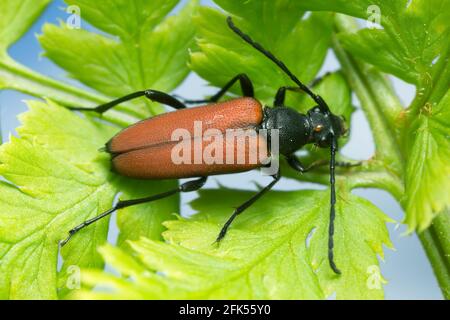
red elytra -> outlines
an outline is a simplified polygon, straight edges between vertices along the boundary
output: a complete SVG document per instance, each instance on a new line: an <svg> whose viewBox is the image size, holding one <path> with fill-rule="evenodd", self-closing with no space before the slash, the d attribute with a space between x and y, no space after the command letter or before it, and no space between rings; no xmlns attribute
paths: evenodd
<svg viewBox="0 0 450 320"><path fill-rule="evenodd" d="M260 167L268 155L266 140L260 135L248 136L245 144L238 147L238 139L231 141L226 139L226 130L241 129L245 130L258 128L263 119L263 110L260 102L252 98L239 98L233 100L165 113L155 117L141 121L125 129L112 138L107 145L107 151L113 154L112 164L113 170L124 176L141 179L160 179L185 178L247 171ZM172 150L180 142L171 140L174 130L185 129L191 134L191 141L183 141L188 144L191 152L191 163L174 163L172 156ZM194 163L194 154L199 146L204 150L217 138L221 138L223 142L222 163L206 163L202 156L201 163ZM222 137L208 137L208 139L203 139L206 130L215 129L221 132ZM231 164L227 161L226 150L233 150L234 158ZM195 122L201 123L201 132L196 132L193 127ZM250 156L260 151L264 157L256 157ZM243 157L244 161L237 161L238 154ZM256 145L259 150L253 150ZM197 138L202 141L194 142Z"/></svg>

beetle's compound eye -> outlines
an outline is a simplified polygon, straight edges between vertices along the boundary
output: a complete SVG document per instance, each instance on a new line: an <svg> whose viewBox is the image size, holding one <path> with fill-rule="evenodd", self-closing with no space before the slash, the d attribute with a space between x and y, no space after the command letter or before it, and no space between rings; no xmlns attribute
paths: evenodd
<svg viewBox="0 0 450 320"><path fill-rule="evenodd" d="M323 125L320 124L316 126L315 125L314 130L316 132L321 132L323 128Z"/></svg>

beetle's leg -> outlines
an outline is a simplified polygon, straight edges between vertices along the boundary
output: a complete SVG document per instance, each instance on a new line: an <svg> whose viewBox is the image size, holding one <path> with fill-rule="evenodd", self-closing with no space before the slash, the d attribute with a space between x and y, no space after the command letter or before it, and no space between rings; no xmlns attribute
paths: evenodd
<svg viewBox="0 0 450 320"><path fill-rule="evenodd" d="M302 93L306 93L305 92L302 88L298 87L285 86L280 88L279 89L276 94L274 101L274 106L276 107L280 107L284 106L285 101L286 91L290 91ZM309 86L313 87L321 83L325 78L331 74L329 71L322 76L315 79L311 82Z"/></svg>
<svg viewBox="0 0 450 320"><path fill-rule="evenodd" d="M297 87L285 86L284 87L280 87L277 92L274 101L274 107L283 107L285 102L286 92L286 91L290 91L304 93L304 92L301 88Z"/></svg>
<svg viewBox="0 0 450 320"><path fill-rule="evenodd" d="M175 96L187 104L213 103L219 101L222 96L238 81L240 82L240 86L244 97L254 97L254 91L252 82L246 74L239 74L232 79L219 91L208 99L200 100L190 100Z"/></svg>
<svg viewBox="0 0 450 320"><path fill-rule="evenodd" d="M69 107L70 110L81 111L93 111L101 114L118 105L124 102L145 96L152 101L156 102L172 107L176 109L181 109L186 108L185 104L181 102L174 97L166 93L160 91L154 90L149 89L149 90L135 92L125 96L104 104L98 106L94 108L74 107Z"/></svg>
<svg viewBox="0 0 450 320"><path fill-rule="evenodd" d="M99 220L107 216L117 210L128 207L140 204L146 203L165 198L178 193L183 192L190 192L195 191L199 189L206 183L207 177L201 177L201 178L183 183L178 188L174 189L158 194L144 198L120 201L112 208L105 212L93 218L86 221L69 231L69 236L64 240L60 242L61 247L65 245L69 241L73 235L82 229Z"/></svg>
<svg viewBox="0 0 450 320"><path fill-rule="evenodd" d="M310 171L310 170L318 167L323 166L329 163L329 161L324 159L313 162L313 163L306 167L302 164L298 158L293 155L289 155L291 156L286 157L286 159L290 167L297 171L301 173L304 173Z"/></svg>
<svg viewBox="0 0 450 320"><path fill-rule="evenodd" d="M319 167L324 166L329 164L329 160L321 159L323 160L318 160L305 167L300 161L298 158L293 155L289 155L291 156L286 157L286 159L290 167L299 172L304 173L310 171ZM362 164L361 162L351 163L353 162L336 162L334 166L348 168L358 166Z"/></svg>
<svg viewBox="0 0 450 320"><path fill-rule="evenodd" d="M216 243L219 243L224 237L229 227L235 218L246 209L252 205L254 203L260 198L276 184L280 179L281 178L280 171L278 171L278 173L272 176L274 180L251 198L235 209L233 213L229 219L226 222L222 228L216 240Z"/></svg>

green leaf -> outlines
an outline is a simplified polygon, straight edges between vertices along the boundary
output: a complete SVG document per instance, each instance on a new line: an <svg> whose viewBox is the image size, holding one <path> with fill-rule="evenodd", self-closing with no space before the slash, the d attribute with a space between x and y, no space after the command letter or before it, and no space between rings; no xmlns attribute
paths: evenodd
<svg viewBox="0 0 450 320"><path fill-rule="evenodd" d="M165 243L144 239L130 243L136 256L136 260L114 249L107 247L101 250L105 260L122 274L123 278L104 273L86 271L81 274L85 284L98 285L103 289L97 291L81 293L78 297L89 298L178 298L191 299L195 298L212 299L314 299L327 297L335 293L337 298L376 299L383 297L382 285L384 281L379 273L377 255L383 255L382 245L391 246L385 224L389 219L368 201L341 190L341 200L337 208L336 231L336 260L342 271L342 276L336 276L329 267L327 257L329 191L272 192L238 218L219 247L212 245L221 227L229 216L232 208L250 197L252 193L227 190L208 190L201 192L200 200L194 201L193 206L201 212L192 219L167 222L168 231L164 232ZM221 199L220 203L205 199ZM134 281L126 280L129 275Z"/></svg>
<svg viewBox="0 0 450 320"><path fill-rule="evenodd" d="M40 41L50 59L69 72L70 76L108 96L116 97L149 88L165 91L170 91L177 87L189 72L186 62L188 55L187 49L193 44L194 27L190 21L196 4L193 0L178 16L169 17L156 26L175 5L178 1L147 1L135 0L131 6L130 1L121 0L107 1L82 1L74 0L68 2L79 6L84 18L102 30L117 35L119 39L110 38L105 35L92 33L82 29L70 29L64 25L60 27L49 24L45 25ZM123 109L129 114L142 118L150 115L149 109L144 106L149 103L142 99Z"/></svg>
<svg viewBox="0 0 450 320"><path fill-rule="evenodd" d="M56 270L58 243L75 224L111 206L115 191L107 184L108 172L104 165L105 156L99 157L95 150L115 131L107 127L98 126L54 105L46 105L42 103L31 103L31 111L21 116L25 126L19 129L24 138L20 139L12 138L11 142L3 145L0 150L0 172L10 183L2 182L0 186L1 208L0 231L0 243L6 247L1 256L0 278L1 298L15 298L19 299L34 298L51 299L56 297ZM85 231L79 242L72 244L73 249L65 250L70 258L71 252L78 251L83 252L85 256L80 265L102 266L102 264L95 250L95 246L105 241L107 229L107 220ZM89 168L78 167L89 161ZM71 153L65 152L71 147ZM43 125L47 130L40 130Z"/></svg>
<svg viewBox="0 0 450 320"><path fill-rule="evenodd" d="M174 182L144 182L121 178L110 172L109 155L97 151L120 129L88 117L82 118L54 103L31 102L30 111L21 116L23 125L17 130L21 138L15 138L0 147L0 173L6 180L0 183L0 298L21 299L39 298L48 299L63 297L69 292L67 282L71 267L84 268L102 268L103 264L97 252L97 245L105 243L108 229L107 219L81 231L61 252L63 261L61 271L57 272L58 252L58 242L66 237L68 230L110 208L117 193L123 191L122 198L135 198L156 193L163 189L173 188ZM153 85L162 90L173 90L188 73L186 64L188 47L193 44L194 29L189 19L196 7L195 0L175 16L164 17L173 6L161 2L160 10L141 7L149 2L135 0L126 4L135 6L146 22L117 24L117 29L125 30L135 38L118 41L81 30L72 30L47 26L48 32L40 39L49 47L49 56L80 80L92 77L92 83L86 80L86 84L109 95L119 96L126 90L136 91L141 80L143 85ZM122 210L118 213L119 245L129 239L136 239L143 236L158 240L164 228L161 223L171 218L173 213L179 210L175 197L150 204ZM77 3L82 9L96 8L117 13L119 1L104 1L94 4ZM123 109L140 118L149 111L135 112L130 104ZM115 85L108 89L99 84L102 76L96 77L97 72L104 72L104 83ZM128 22L132 21L132 12L122 10L121 15ZM122 64L111 65L110 57L119 57ZM9 58L7 67L23 69ZM73 62L62 59L77 59L77 71ZM15 84L24 90L24 82L20 81ZM24 78L29 77L31 73L25 71ZM114 22L104 28L114 28ZM133 62L138 54L142 59ZM71 50L79 55L70 56ZM106 73L108 66L112 74ZM95 17L90 22L94 24ZM89 43L94 40L99 43Z"/></svg>
<svg viewBox="0 0 450 320"><path fill-rule="evenodd" d="M384 1L380 0L360 0L354 1L332 0L307 0L302 2L305 8L312 10L321 10L341 12L368 20L375 18L374 13L371 9L376 5L379 10L382 29L371 29L365 28L354 34L341 34L340 39L345 48L358 57L378 67L383 71L394 75L410 83L426 86L431 85L430 81L438 75L438 65L436 61L443 53L447 52L449 45L447 40L450 35L450 26L448 22L450 18L450 3L445 0L415 0L411 1L403 0Z"/></svg>
<svg viewBox="0 0 450 320"><path fill-rule="evenodd" d="M450 90L439 104L433 108L430 104L414 121L410 133L411 144L409 157L406 169L406 196L404 200L407 215L405 221L408 225L410 231L417 228L422 231L430 225L434 217L446 208L450 208L450 165Z"/></svg>
<svg viewBox="0 0 450 320"><path fill-rule="evenodd" d="M0 5L1 18L0 21L0 89L11 89L35 96L40 97L50 97L56 101L66 104L71 104L78 103L84 105L98 104L106 101L101 96L81 90L58 81L51 79L31 70L12 59L7 52L10 46L20 39L45 9L50 1L48 0L38 0L34 1L30 0L19 1L13 0L1 0Z"/></svg>
<svg viewBox="0 0 450 320"><path fill-rule="evenodd" d="M0 185L1 195L0 243L5 248L1 255L1 264L0 271L2 284L0 294L1 298L56 298L56 268L58 248L58 241L66 237L68 230L87 219L97 215L111 207L115 195L121 187L134 197L140 195L143 184L149 193L154 192L158 189L153 183L141 183L139 187L133 181L119 180L109 171L108 156L97 151L117 130L111 127L82 119L76 115L56 105L35 102L30 104L31 111L21 117L23 125L18 131L22 138L12 138L11 142L3 145L0 150L0 173L8 180ZM96 251L97 246L105 242L108 228L107 218L82 232L62 250L64 263L60 277L60 287L64 286L64 280L67 267L74 265L80 267L101 267L102 263ZM134 236L147 235L157 239L163 227L157 221L167 220L177 207L173 199L129 210L125 210L120 214L128 215L136 212L140 218L135 225L123 226L124 233L137 232ZM152 230L140 230L140 224L151 224L153 219ZM142 213L150 210L155 214L144 217Z"/></svg>
<svg viewBox="0 0 450 320"><path fill-rule="evenodd" d="M287 1L216 1L235 16L235 23L247 33L282 60L301 80L307 83L314 79L322 64L327 53L331 39L332 27L332 21L329 14L313 14L308 18L302 20L304 12L300 10L297 2ZM225 15L216 10L203 7L195 21L198 27L198 50L191 53L191 65L193 70L213 85L219 88L239 73L246 73L254 83L256 97L266 103L271 104L278 88L293 84L272 62L243 41L228 28ZM236 85L233 93L240 93ZM262 15L255 14L256 11Z"/></svg>
<svg viewBox="0 0 450 320"><path fill-rule="evenodd" d="M124 40L139 41L142 35L151 32L177 4L179 0L168 0L164 1L158 0L154 1L138 0L131 1L119 0L100 0L95 2L87 0L66 0L67 5L75 5L80 7L82 17L94 26L105 32L119 37Z"/></svg>
<svg viewBox="0 0 450 320"><path fill-rule="evenodd" d="M7 49L21 37L30 28L32 24L40 15L47 6L50 0L34 0L12 1L8 1L2 0L0 3L0 11L2 14L0 21L0 55L5 54Z"/></svg>

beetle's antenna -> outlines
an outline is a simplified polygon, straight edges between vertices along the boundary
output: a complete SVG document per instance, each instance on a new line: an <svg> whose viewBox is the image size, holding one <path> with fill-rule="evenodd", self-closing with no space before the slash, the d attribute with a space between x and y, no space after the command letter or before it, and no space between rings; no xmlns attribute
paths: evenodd
<svg viewBox="0 0 450 320"><path fill-rule="evenodd" d="M263 54L272 61L289 76L290 79L299 86L299 88L309 95L318 105L323 113L328 114L331 113L328 106L325 102L320 96L315 94L294 75L283 62L276 57L269 51L264 48L258 43L253 40L250 36L246 34L235 25L232 20L231 16L228 16L227 19L228 26L240 37L254 48Z"/></svg>
<svg viewBox="0 0 450 320"><path fill-rule="evenodd" d="M330 194L331 192L330 201L330 211L329 228L328 251L328 257L330 266L333 271L337 274L341 274L341 271L337 267L334 261L334 251L333 253L334 245L334 231L335 209L336 198L335 189L335 158L338 147L337 140L334 134L332 137L330 161Z"/></svg>

